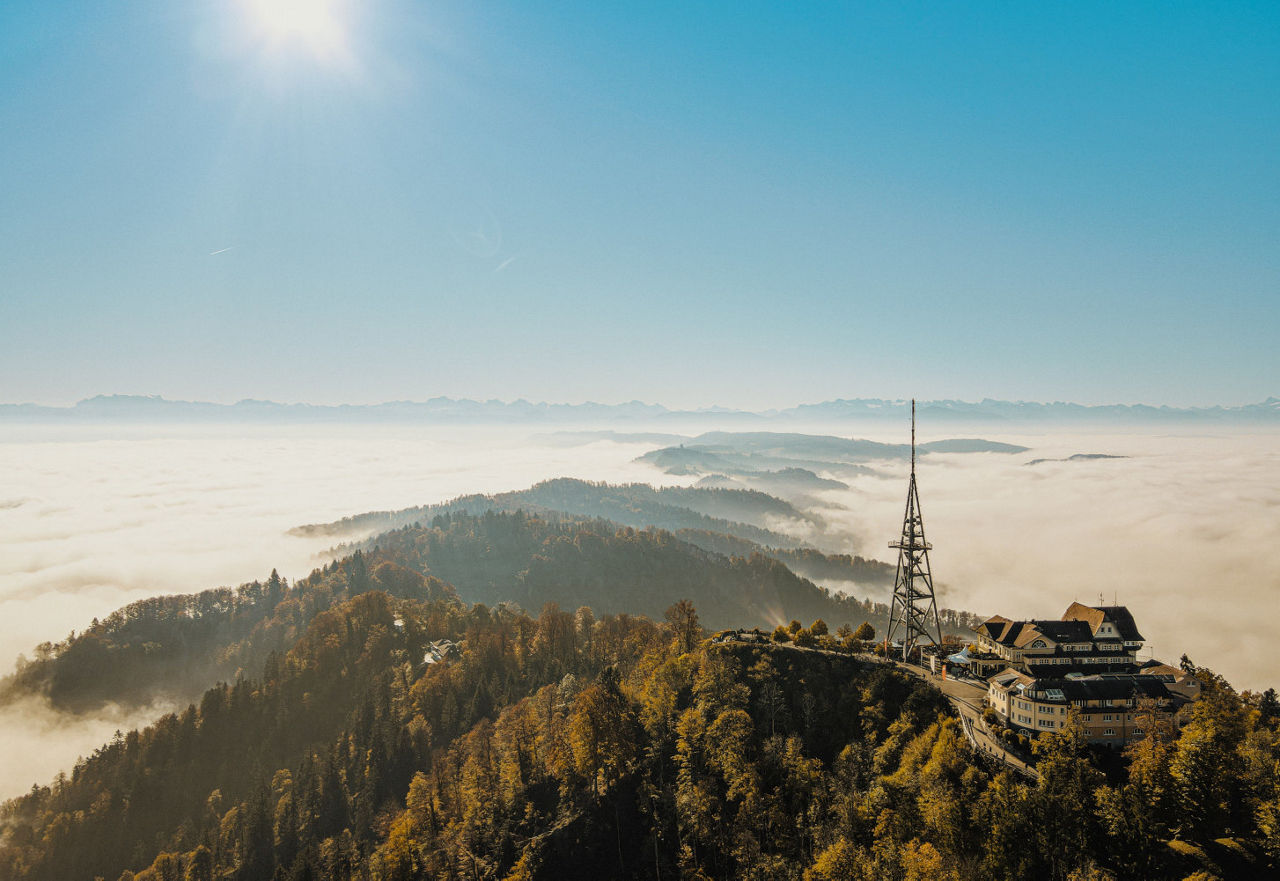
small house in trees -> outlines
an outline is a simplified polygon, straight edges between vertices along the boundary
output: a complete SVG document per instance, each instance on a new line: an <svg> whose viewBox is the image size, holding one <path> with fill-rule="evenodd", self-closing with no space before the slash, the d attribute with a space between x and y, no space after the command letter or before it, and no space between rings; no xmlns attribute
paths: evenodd
<svg viewBox="0 0 1280 881"><path fill-rule="evenodd" d="M461 655L461 648L459 644L447 639L442 639L431 643L424 654L423 663L428 665L453 659Z"/></svg>

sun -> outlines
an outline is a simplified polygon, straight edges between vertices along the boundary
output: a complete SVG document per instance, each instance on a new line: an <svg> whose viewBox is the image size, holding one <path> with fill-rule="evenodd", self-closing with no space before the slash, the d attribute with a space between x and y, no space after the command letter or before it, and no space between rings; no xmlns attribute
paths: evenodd
<svg viewBox="0 0 1280 881"><path fill-rule="evenodd" d="M347 52L346 25L342 0L240 0L250 26L257 38L270 49L303 49L320 58L334 59L342 57Z"/></svg>

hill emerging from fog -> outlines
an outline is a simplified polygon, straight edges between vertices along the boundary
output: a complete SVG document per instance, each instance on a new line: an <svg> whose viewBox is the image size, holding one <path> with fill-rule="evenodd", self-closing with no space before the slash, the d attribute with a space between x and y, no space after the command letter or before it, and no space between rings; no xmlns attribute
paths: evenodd
<svg viewBox="0 0 1280 881"><path fill-rule="evenodd" d="M543 481L525 490L501 493L468 495L440 504L390 511L368 512L329 523L298 526L291 532L302 536L327 535L343 537L388 530L420 522L428 522L438 515L460 513L477 514L489 511L559 512L606 519L623 526L642 528L710 530L750 541L780 547L797 547L802 543L776 528L785 524L820 525L818 519L785 501L762 492L743 489L653 487L646 484L615 485L565 478Z"/></svg>
<svg viewBox="0 0 1280 881"><path fill-rule="evenodd" d="M898 463L910 459L910 444L895 444L825 435L771 432L732 432L716 431L699 435L677 445L670 445L644 454L637 459L672 475L702 475L705 481L700 486L743 486L801 498L816 490L848 488L843 482L816 473L823 472L844 477L877 472L868 463L887 462ZM932 453L989 453L1010 454L1026 452L1028 447L976 438L954 438L925 443L917 445L917 455L926 456Z"/></svg>
<svg viewBox="0 0 1280 881"><path fill-rule="evenodd" d="M617 485L561 478L542 482L526 490L465 496L448 502L390 512L369 512L329 523L298 526L290 532L300 536L329 536L357 541L370 534L431 523L436 517L462 514L474 516L490 512L520 512L552 518L598 518L618 526L669 531L691 545L726 556L749 557L756 553L781 561L800 575L816 580L852 583L864 589L891 586L895 570L889 563L842 553L825 553L790 535L762 525L793 526L820 534L823 526L821 518L777 497L756 490L699 486L655 488L646 484Z"/></svg>
<svg viewBox="0 0 1280 881"><path fill-rule="evenodd" d="M882 619L887 613L883 604L830 591L796 572L873 586L891 583L894 570L886 564L844 555L829 556L810 549L770 549L738 537L704 529L680 530L638 529L596 517L550 512L455 509L377 536L346 550L347 557L289 585L273 573L268 581L135 602L58 643L44 643L0 685L0 704L31 697L47 698L55 709L74 712L96 710L108 704L139 708L157 701L189 700L217 680L231 681L266 664L273 653L287 651L318 613L368 591L421 600L457 600L494 606L510 603L535 613L548 604L660 618L669 604L691 598L712 627L749 626L823 618L835 625ZM949 629L977 622L962 612L944 612Z"/></svg>
<svg viewBox="0 0 1280 881"><path fill-rule="evenodd" d="M891 582L894 570L885 564L853 558L830 558L812 551L785 551L774 557L748 544L740 544L732 555L694 543L741 542L728 536L688 531L676 535L664 530L631 528L595 518L490 511L483 514L444 514L427 524L417 524L377 536L361 545L362 552L449 583L463 600L491 605L511 601L532 612L551 602L570 609L585 605L600 613L628 613L660 618L666 608L684 597L693 600L708 627L744 627L818 618L855 625L883 607L824 589L792 571L787 563L827 565L847 576L855 572Z"/></svg>

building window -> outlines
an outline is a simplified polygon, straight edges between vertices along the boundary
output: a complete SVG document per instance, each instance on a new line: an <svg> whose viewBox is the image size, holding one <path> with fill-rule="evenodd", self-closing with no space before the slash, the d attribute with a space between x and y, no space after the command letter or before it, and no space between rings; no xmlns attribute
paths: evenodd
<svg viewBox="0 0 1280 881"><path fill-rule="evenodd" d="M1115 732L1113 728L1107 728L1104 732L1105 735L1110 736L1114 736Z"/></svg>

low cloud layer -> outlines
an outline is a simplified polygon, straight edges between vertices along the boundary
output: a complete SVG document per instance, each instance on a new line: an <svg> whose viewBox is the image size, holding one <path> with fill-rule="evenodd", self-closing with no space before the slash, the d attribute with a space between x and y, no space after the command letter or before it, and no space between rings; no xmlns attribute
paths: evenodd
<svg viewBox="0 0 1280 881"><path fill-rule="evenodd" d="M78 757L89 756L98 748L111 740L115 733L142 727L175 708L165 704L126 712L112 705L92 714L74 716L54 711L42 700L33 698L8 707L0 715L0 742L5 745L5 758L0 761L0 799L15 796L29 790L33 784L48 785L60 771L68 773Z"/></svg>
<svg viewBox="0 0 1280 881"><path fill-rule="evenodd" d="M166 429L162 437L124 436L80 438L74 429L41 439L0 441L0 466L19 505L0 508L0 664L7 666L17 654L46 639L55 640L134 599L161 593L184 593L266 577L273 567L291 579L309 573L331 540L290 537L285 531L304 522L321 522L364 511L403 508L469 493L510 490L550 476L564 475L617 481L653 478L651 472L629 461L646 447L605 442L570 448L529 445L525 433L366 428L353 431L289 428L214 435Z"/></svg>
<svg viewBox="0 0 1280 881"><path fill-rule="evenodd" d="M529 431L504 429L441 430L363 426L165 430L5 429L0 435L0 472L7 476L0 502L0 668L43 640L56 640L132 600L160 593L190 592L265 577L274 566L291 579L309 573L330 541L287 536L288 528L367 511L426 504L468 493L518 489L548 477L569 476L608 481L687 482L631 461L653 445L600 441L573 447L530 441ZM981 436L1031 447L1026 454L929 455L920 462L919 485L943 605L1012 616L1057 617L1071 601L1117 600L1130 606L1157 656L1174 661L1183 651L1249 689L1276 684L1277 647L1270 612L1280 597L1280 455L1275 436L1007 435L987 430ZM69 721L36 706L0 714L0 798L44 782L110 736L149 717ZM900 526L906 475L901 463L883 464L884 476L845 477L850 489L823 493L828 530L811 538L827 547L892 561L888 543ZM1078 453L1105 453L1129 458L1025 463Z"/></svg>
<svg viewBox="0 0 1280 881"><path fill-rule="evenodd" d="M135 430L64 429L0 433L0 472L7 477L0 512L0 672L9 672L17 656L45 640L58 640L131 601L158 594L191 592L265 578L274 567L291 580L311 572L332 540L288 537L288 528L370 510L400 509L469 493L511 490L557 475L615 481L652 480L650 470L630 462L648 446L602 442L574 447L535 446L527 442L529 431L302 427L281 429L163 429L158 436ZM91 751L124 722L111 718L75 721L28 707L0 712L0 798L18 793ZM128 719L127 728L147 718Z"/></svg>

